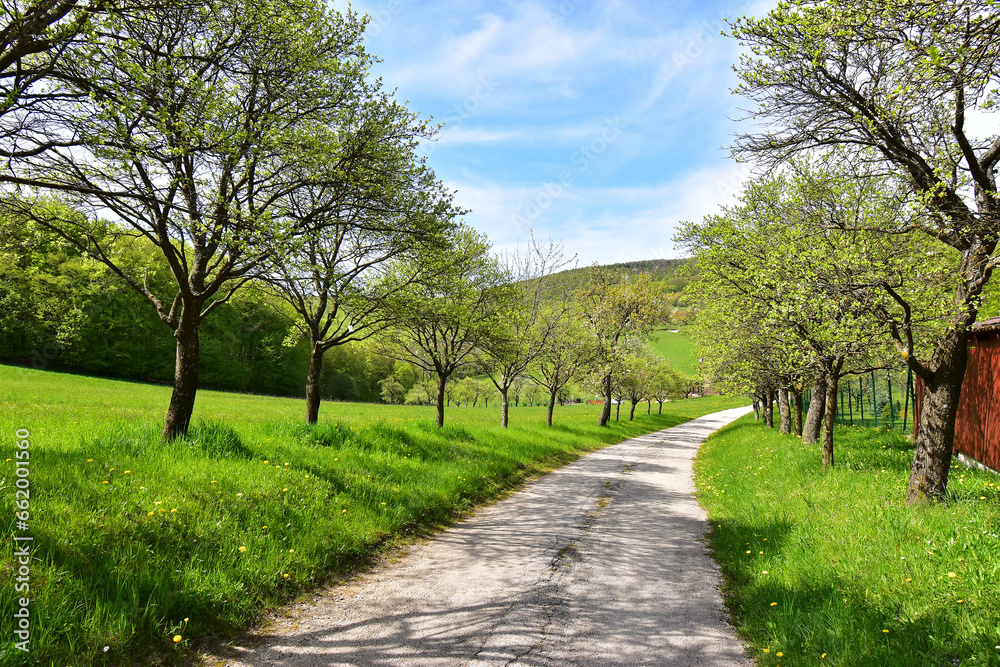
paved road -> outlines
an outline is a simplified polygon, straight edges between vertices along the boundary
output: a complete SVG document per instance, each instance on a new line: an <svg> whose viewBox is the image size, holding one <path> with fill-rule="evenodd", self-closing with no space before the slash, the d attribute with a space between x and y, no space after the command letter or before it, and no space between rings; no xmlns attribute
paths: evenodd
<svg viewBox="0 0 1000 667"><path fill-rule="evenodd" d="M560 469L410 551L406 556L347 585L331 588L315 601L294 609L289 619L278 621L246 649L237 649L224 659L232 666L453 666L498 667L506 665L560 666L662 665L712 667L750 664L726 621L718 587L718 571L701 540L707 529L705 514L692 497L691 459L706 435L748 411L739 408L716 413L679 426L605 448Z"/></svg>

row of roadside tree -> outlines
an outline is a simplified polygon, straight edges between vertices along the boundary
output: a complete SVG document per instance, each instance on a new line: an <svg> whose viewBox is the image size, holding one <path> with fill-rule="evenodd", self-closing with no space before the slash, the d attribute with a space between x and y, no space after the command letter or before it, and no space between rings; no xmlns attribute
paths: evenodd
<svg viewBox="0 0 1000 667"><path fill-rule="evenodd" d="M751 106L732 148L735 157L759 167L737 203L682 229L677 239L695 254L698 278L691 288L699 300L699 329L706 366L717 382L751 392L766 414L776 399L783 427L800 432L807 441L822 439L823 466L834 465L833 436L839 383L848 376L881 368L904 367L922 380L921 407L908 492L909 502L946 496L957 408L967 361L970 328L992 304L986 302L1000 238L1000 200L996 177L1000 154L1000 136L992 113L1000 85L1000 14L989 0L859 2L794 0L761 17L731 21L729 34L740 42L745 54L735 68L741 82L736 90ZM809 388L813 399L803 421L802 394Z"/></svg>

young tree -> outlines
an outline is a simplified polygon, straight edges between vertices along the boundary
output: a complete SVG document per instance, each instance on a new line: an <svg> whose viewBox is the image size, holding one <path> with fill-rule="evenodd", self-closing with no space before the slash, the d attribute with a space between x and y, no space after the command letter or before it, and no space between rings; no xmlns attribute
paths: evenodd
<svg viewBox="0 0 1000 667"><path fill-rule="evenodd" d="M747 49L736 70L742 82L736 91L751 101L750 115L765 121L736 139L734 153L775 165L798 153L840 147L862 162L873 162L907 180L930 219L913 220L887 219L880 229L892 233L916 230L952 250L955 272L962 276L953 293L956 308L927 355L918 355L906 314L891 334L909 368L925 382L907 501L945 497L957 409L966 365L969 328L977 319L981 295L992 275L1000 229L1000 203L995 173L1000 159L1000 134L976 136L966 118L977 110L993 108L1000 79L1000 16L991 0L950 0L920 4L904 0L829 0L825 2L798 0L782 4L763 18L742 18L732 23L731 34ZM881 287L891 299L893 288Z"/></svg>
<svg viewBox="0 0 1000 667"><path fill-rule="evenodd" d="M363 22L352 13L337 14L310 0L288 0L277 4L253 1L239 4L169 4L92 18L98 39L71 46L61 64L80 97L45 114L51 133L79 138L73 148L53 148L16 162L12 173L0 174L0 180L22 187L5 202L50 228L106 265L151 302L163 322L175 333L176 355L174 387L163 433L169 439L187 433L198 385L199 329L205 318L251 278L300 231L295 220L279 215L279 203L302 184L298 162L328 150L336 132L317 133L318 127L336 128L339 115L362 98L370 59L361 45ZM145 238L163 253L177 288L171 293L154 293L142 275L133 274L114 261L109 244L126 244L130 238ZM57 194L85 216L63 216L44 200Z"/></svg>
<svg viewBox="0 0 1000 667"><path fill-rule="evenodd" d="M547 276L564 267L572 260L565 260L561 247L552 243L543 248L532 238L529 248L524 254L516 253L507 258L506 272L513 279L512 292L513 299L509 301L507 310L499 320L494 334L484 339L480 365L496 387L501 399L501 427L506 428L509 423L509 391L516 381L522 378L533 361L541 355L560 324L560 313L566 309L564 302L555 307L542 308Z"/></svg>
<svg viewBox="0 0 1000 667"><path fill-rule="evenodd" d="M663 306L660 292L646 274L627 276L596 268L591 271L589 283L578 295L580 313L593 342L595 370L599 376L600 390L604 397L604 407L598 421L599 426L606 426L610 418L612 395L615 382L615 364L619 348L627 336L646 336L664 317Z"/></svg>
<svg viewBox="0 0 1000 667"><path fill-rule="evenodd" d="M553 414L558 394L568 383L582 378L594 355L589 335L582 322L575 314L559 307L544 316L555 318L555 326L535 359L526 370L527 375L536 383L546 389L548 393L547 424L550 428L553 424Z"/></svg>
<svg viewBox="0 0 1000 667"><path fill-rule="evenodd" d="M446 384L456 371L473 363L476 353L495 332L511 298L510 279L489 252L488 241L469 227L462 226L449 233L449 244L429 249L420 260L425 273L425 278L393 293L386 303L387 315L395 324L387 333L383 346L384 353L390 357L406 361L437 377L437 425L443 427ZM400 269L411 276L415 269L404 264Z"/></svg>

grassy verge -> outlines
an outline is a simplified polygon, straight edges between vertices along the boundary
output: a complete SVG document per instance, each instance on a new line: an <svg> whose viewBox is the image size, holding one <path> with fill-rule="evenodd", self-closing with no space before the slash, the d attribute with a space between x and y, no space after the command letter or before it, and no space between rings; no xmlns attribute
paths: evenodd
<svg viewBox="0 0 1000 667"><path fill-rule="evenodd" d="M500 430L498 408L450 408L444 430L433 425L433 408L332 403L322 406L320 424L311 428L302 423L303 401L201 391L190 438L167 444L159 436L169 388L0 366L0 428L5 444L2 502L5 536L30 534L34 538L30 568L30 654L15 649L11 618L19 606L13 584L19 564L7 548L0 559L5 586L0 587L0 613L4 617L0 664L91 665L180 660L197 638L243 628L298 593L362 565L395 541L445 524L476 504L501 496L528 477L563 464L598 447L742 403L740 399L715 397L668 404L662 416L645 414L602 430L594 425L600 405L558 408L555 428L546 429L544 408L513 408L511 429ZM15 521L15 436L17 429L30 430L30 531L18 530Z"/></svg>
<svg viewBox="0 0 1000 667"><path fill-rule="evenodd" d="M734 621L760 665L1000 665L1000 497L997 476L956 466L952 471L949 502L933 506L907 508L904 500L913 445L903 436L872 429L841 428L836 432L838 468L827 474L821 473L819 449L755 424L751 414L713 435L700 450L694 466L699 497L716 527L710 542L724 573L727 602Z"/></svg>

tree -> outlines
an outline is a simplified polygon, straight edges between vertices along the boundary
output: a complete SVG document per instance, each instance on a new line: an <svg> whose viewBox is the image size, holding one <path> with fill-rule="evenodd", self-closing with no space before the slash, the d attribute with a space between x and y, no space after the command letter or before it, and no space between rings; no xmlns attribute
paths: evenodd
<svg viewBox="0 0 1000 667"><path fill-rule="evenodd" d="M21 186L5 200L7 205L53 230L108 267L152 303L161 320L173 331L176 347L174 386L163 432L169 439L187 433L198 385L199 329L203 320L262 270L268 260L300 232L294 219L281 215L280 204L303 183L297 164L331 148L339 115L363 98L369 58L361 46L362 23L352 12L341 16L307 0L290 0L278 4L261 2L197 5L172 4L92 19L99 39L69 47L61 66L80 98L45 113L51 133L80 138L73 148L53 148L15 162L12 174L0 174L0 181ZM155 245L167 261L175 286L170 292L155 292L142 275L130 272L114 260L109 246L141 238ZM84 215L61 216L61 209L45 202L57 195Z"/></svg>
<svg viewBox="0 0 1000 667"><path fill-rule="evenodd" d="M448 234L448 244L430 249L421 259L425 277L393 293L386 301L387 316L396 324L386 332L382 347L387 356L412 363L416 367L437 377L437 425L443 427L446 384L456 371L472 364L475 360L475 354L496 331L511 296L510 279L490 254L488 241L469 227L461 226ZM403 264L399 269L408 275L414 273L416 268Z"/></svg>
<svg viewBox="0 0 1000 667"><path fill-rule="evenodd" d="M393 271L396 259L419 252L422 244L437 242L434 237L449 227L458 211L451 205L451 197L415 154L418 139L433 134L426 124L388 97L370 94L371 101L359 107L343 132L338 132L336 151L315 156L317 164L311 166L307 184L288 195L286 209L303 231L287 252L273 254L269 282L298 315L297 326L310 345L310 361L306 384L307 422L318 422L323 355L331 348L370 337L390 325L383 302L395 291L420 276L420 262L410 262L415 270L407 276Z"/></svg>
<svg viewBox="0 0 1000 667"><path fill-rule="evenodd" d="M0 148L0 156L10 161L38 154L51 148L68 146L74 143L73 137L51 132L44 118L48 105L79 97L80 93L62 85L63 73L59 67L60 61L73 44L87 40L91 17L110 8L104 1L84 2L77 0L6 0L0 30ZM122 11L119 4L115 11Z"/></svg>
<svg viewBox="0 0 1000 667"><path fill-rule="evenodd" d="M891 363L881 336L886 332L858 293L857 279L911 273L920 276L933 275L936 264L928 261L922 247L908 248L904 238L834 228L834 223L859 227L895 214L896 199L888 181L872 177L857 179L800 164L797 172L773 175L749 185L738 206L724 208L721 215L708 217L698 225L688 225L679 238L695 251L698 264L697 292L721 335L711 338L718 350L707 352L708 359L733 357L733 345L744 345L758 361L756 383L767 387L764 402L769 406L773 399L771 385L776 391L782 432L791 432L789 389L798 403L804 378L810 370L820 368L825 382L823 449L824 468L833 466L833 427L836 419L838 380L847 373L865 372ZM919 294L921 285L909 280L908 290ZM716 308L704 302L711 300L721 305ZM801 411L795 421L801 424Z"/></svg>
<svg viewBox="0 0 1000 667"><path fill-rule="evenodd" d="M407 391L401 383L392 376L385 378L379 383L380 387L380 394L383 401L392 404L399 404L403 403L406 397Z"/></svg>
<svg viewBox="0 0 1000 667"><path fill-rule="evenodd" d="M532 238L529 248L524 254L516 253L507 258L506 272L513 281L511 297L507 304L507 309L497 323L497 330L483 341L480 365L496 387L501 399L501 427L506 428L509 423L509 392L514 383L525 374L532 362L541 355L560 324L560 315L565 309L565 302L544 309L542 304L547 276L568 264L561 247L552 243L543 248Z"/></svg>
<svg viewBox="0 0 1000 667"><path fill-rule="evenodd" d="M879 228L887 232L918 231L953 251L955 272L963 277L954 288L955 308L949 322L926 355L918 355L906 312L891 336L909 368L925 381L907 501L945 497L958 402L967 361L968 328L977 320L981 294L992 276L1000 226L1000 201L995 174L1000 157L1000 135L976 137L967 122L968 114L994 107L1000 74L1000 16L991 0L952 0L921 4L906 0L831 0L824 2L798 0L780 5L762 19L744 17L732 23L730 32L747 50L736 70L742 82L736 91L752 103L751 116L766 121L738 137L733 148L738 156L760 159L773 166L798 153L840 147L859 161L874 163L906 180L929 216Z"/></svg>
<svg viewBox="0 0 1000 667"><path fill-rule="evenodd" d="M577 295L581 316L592 339L600 390L604 397L604 407L598 422L599 426L606 426L610 418L613 385L615 380L615 361L620 346L626 337L647 335L664 317L660 293L646 274L630 276L595 268L591 272L589 284Z"/></svg>
<svg viewBox="0 0 1000 667"><path fill-rule="evenodd" d="M667 359L660 357L652 360L653 365L651 373L650 397L658 403L658 414L662 414L662 405L671 397L683 392L682 388L684 380Z"/></svg>
<svg viewBox="0 0 1000 667"><path fill-rule="evenodd" d="M580 318L570 311L557 306L558 310L549 313L545 317L554 319L554 327L534 360L526 369L526 373L533 381L548 391L547 427L553 426L553 413L558 394L568 383L582 378L594 355L590 337Z"/></svg>

